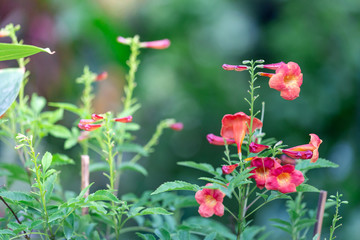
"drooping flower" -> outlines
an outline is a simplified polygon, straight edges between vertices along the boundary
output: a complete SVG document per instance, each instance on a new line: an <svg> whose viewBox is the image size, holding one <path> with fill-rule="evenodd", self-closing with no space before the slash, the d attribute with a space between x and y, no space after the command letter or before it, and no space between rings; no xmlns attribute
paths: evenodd
<svg viewBox="0 0 360 240"><path fill-rule="evenodd" d="M97 75L95 81L99 82L100 81L106 80L108 77L108 73L105 71Z"/></svg>
<svg viewBox="0 0 360 240"><path fill-rule="evenodd" d="M231 165L223 165L222 168L222 172L224 175L231 174L236 168L239 164L235 164Z"/></svg>
<svg viewBox="0 0 360 240"><path fill-rule="evenodd" d="M322 140L315 134L309 134L311 138L309 144L305 144L282 150L282 152L290 157L294 158L309 159L311 158L311 162L316 162L319 156L319 152L318 151L319 147L322 142Z"/></svg>
<svg viewBox="0 0 360 240"><path fill-rule="evenodd" d="M92 131L97 129L101 127L103 125L101 124L97 124L79 123L78 126L81 129L87 131Z"/></svg>
<svg viewBox="0 0 360 240"><path fill-rule="evenodd" d="M113 120L117 122L128 123L132 121L133 117L130 115L125 117L119 118L114 118Z"/></svg>
<svg viewBox="0 0 360 240"><path fill-rule="evenodd" d="M250 152L253 153L258 153L264 150L269 148L269 146L255 143L256 142L251 142L249 146Z"/></svg>
<svg viewBox="0 0 360 240"><path fill-rule="evenodd" d="M164 39L160 40L146 42L142 42L140 43L140 47L146 48L161 49L165 49L169 47L171 43L169 39Z"/></svg>
<svg viewBox="0 0 360 240"><path fill-rule="evenodd" d="M249 172L254 174L248 178L254 178L256 184L259 189L263 189L264 188L269 176L272 169L282 166L273 158L271 157L266 157L262 158L258 157L256 157L251 161L250 166L250 168L254 167L256 168L252 170Z"/></svg>
<svg viewBox="0 0 360 240"><path fill-rule="evenodd" d="M222 67L224 70L231 71L233 70L238 71L243 71L249 69L249 67L245 65L235 65L223 64Z"/></svg>
<svg viewBox="0 0 360 240"><path fill-rule="evenodd" d="M196 201L200 204L199 210L198 211L201 216L206 218L210 217L214 214L220 217L224 215L224 210L223 199L226 195L224 193L217 189L206 189L206 188L196 192L195 197ZM208 183L210 184L206 184L206 186L211 186L212 184Z"/></svg>
<svg viewBox="0 0 360 240"><path fill-rule="evenodd" d="M301 171L297 170L296 171L294 166L289 164L287 165L282 166L272 169L269 176L268 177L265 185L266 189L271 190L277 190L281 192L281 193L285 193L296 192L296 187L300 185L304 181L304 177Z"/></svg>
<svg viewBox="0 0 360 240"><path fill-rule="evenodd" d="M221 136L227 139L234 139L237 145L238 151L238 153L241 153L241 146L245 136L249 131L248 126L250 126L250 122L251 120L250 116L249 116L242 112L239 112L233 115L229 114L225 115L222 120ZM253 120L252 131L253 131L258 128L262 127L262 123L259 119L255 118Z"/></svg>
<svg viewBox="0 0 360 240"><path fill-rule="evenodd" d="M169 127L174 130L177 131L181 131L183 128L183 123L179 122L177 122L172 124L169 126Z"/></svg>
<svg viewBox="0 0 360 240"><path fill-rule="evenodd" d="M259 72L259 75L263 76L270 77L269 84L270 88L280 91L280 96L287 100L292 100L296 99L299 95L300 91L300 87L303 81L303 75L300 68L298 64L293 62L285 63L281 62L276 64L263 65L263 67L268 66L267 68L276 70L275 74L269 73L265 73Z"/></svg>
<svg viewBox="0 0 360 240"><path fill-rule="evenodd" d="M213 145L217 145L221 146L225 145L225 142L226 141L227 144L230 145L235 143L235 140L231 139L225 139L225 140L224 142L224 138L219 136L217 136L213 134L208 134L207 137L208 142Z"/></svg>

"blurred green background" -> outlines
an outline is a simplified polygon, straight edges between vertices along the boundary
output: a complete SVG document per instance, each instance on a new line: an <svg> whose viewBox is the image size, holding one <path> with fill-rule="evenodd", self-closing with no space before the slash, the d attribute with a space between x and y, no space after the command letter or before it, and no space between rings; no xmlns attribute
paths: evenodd
<svg viewBox="0 0 360 240"><path fill-rule="evenodd" d="M295 61L299 64L305 77L299 98L293 101L282 100L277 91L269 88L266 77L258 79L260 97L256 107L260 108L261 100L266 102L264 130L267 136L282 140L290 146L308 143L310 133L316 133L323 140L319 155L341 165L338 169L313 170L309 175L310 183L333 194L339 191L351 203L340 208L343 225L337 233L338 239L352 239L360 234L360 179L359 175L360 107L360 0L331 1L325 0L309 1L271 0L266 1L196 0L120 0L36 0L32 1L12 0L0 0L0 28L11 22L22 26L19 36L25 43L49 48L56 51L55 55L39 54L32 57L28 67L31 72L30 81L27 87L27 93L35 92L51 101L78 103L81 90L74 80L82 73L83 65L89 65L91 70L98 73L108 71L109 79L97 85L97 96L94 103L97 113L121 110L122 88L127 67L125 63L129 55L128 47L116 43L116 36L130 37L138 33L143 41L167 38L171 40L171 48L164 50L143 49L140 57L141 63L137 76L138 87L134 91L143 108L134 116L134 121L141 124L142 128L137 134L137 143L146 143L151 136L158 122L164 118L174 118L184 123L184 131L178 132L166 131L154 153L140 162L150 171L147 178L136 173L123 175L121 193L132 192L140 194L145 190L153 190L165 181L184 180L203 185L206 183L196 180L202 173L176 165L178 161L206 162L219 167L224 148L207 144L206 133L220 134L222 115L242 111L248 113L248 107L243 99L247 94L249 75L245 73L223 71L221 67L222 63L239 64L246 59L264 59L267 63ZM265 225L276 235L284 236L271 226L267 219L275 217L286 217L283 202L279 201L257 213L254 224ZM65 188L78 191L80 184L79 161L75 168L71 167L62 169L62 181ZM59 145L64 144L60 140L49 138L47 148L56 152L65 152ZM322 236L327 238L333 209L330 209L324 223ZM309 207L316 207L318 194L310 193L305 196ZM91 177L98 187L105 187L105 177L96 175ZM74 116L66 113L63 124L69 127L73 124ZM68 154L75 159L79 158L80 150L74 149ZM1 148L2 156L7 156L9 150ZM197 209L190 209L188 214L197 214ZM0 68L7 67L12 63L1 63Z"/></svg>

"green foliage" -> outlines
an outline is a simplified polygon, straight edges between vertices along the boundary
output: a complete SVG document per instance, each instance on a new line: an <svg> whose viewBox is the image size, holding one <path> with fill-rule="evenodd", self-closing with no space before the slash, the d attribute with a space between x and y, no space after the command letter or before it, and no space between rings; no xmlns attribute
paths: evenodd
<svg viewBox="0 0 360 240"><path fill-rule="evenodd" d="M339 167L339 165L322 158L319 158L315 163L311 163L310 160L304 160L300 161L296 166L296 169L300 171L306 171L317 168L335 168Z"/></svg>
<svg viewBox="0 0 360 240"><path fill-rule="evenodd" d="M342 204L348 204L348 202L346 201L341 200L341 199L343 195L337 192L336 195L337 196L331 195L330 198L329 197L328 202L333 202L336 204L335 209L335 213L332 220L332 224L330 228L330 234L329 239L332 240L336 238L336 237L334 234L335 230L343 225L337 222L343 218L339 215L339 208L340 208Z"/></svg>
<svg viewBox="0 0 360 240"><path fill-rule="evenodd" d="M175 181L171 182L168 182L164 183L161 185L152 193L150 194L158 194L163 192L179 190L183 190L196 191L200 190L200 188L198 185L192 184L182 181Z"/></svg>
<svg viewBox="0 0 360 240"><path fill-rule="evenodd" d="M25 73L23 69L17 68L11 68L7 69L1 69L0 72L0 89L2 89L2 91L0 95L0 116L3 115L12 104L15 100L19 93L22 81Z"/></svg>
<svg viewBox="0 0 360 240"><path fill-rule="evenodd" d="M51 54L53 54L49 48L41 48L34 46L30 45L16 44L0 43L0 61L11 60L23 58L36 54L40 52L45 52Z"/></svg>

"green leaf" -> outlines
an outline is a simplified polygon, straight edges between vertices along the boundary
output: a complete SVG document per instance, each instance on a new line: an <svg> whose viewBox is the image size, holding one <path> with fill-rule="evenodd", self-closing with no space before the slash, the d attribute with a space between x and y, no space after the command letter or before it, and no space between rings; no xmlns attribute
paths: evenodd
<svg viewBox="0 0 360 240"><path fill-rule="evenodd" d="M97 162L95 163L91 163L89 166L89 171L90 173L98 171L109 172L109 164L104 162Z"/></svg>
<svg viewBox="0 0 360 240"><path fill-rule="evenodd" d="M63 223L63 228L64 234L66 238L67 239L71 239L72 236L74 232L74 215L72 214L68 216Z"/></svg>
<svg viewBox="0 0 360 240"><path fill-rule="evenodd" d="M216 232L214 232L209 234L203 239L206 240L215 240L217 235Z"/></svg>
<svg viewBox="0 0 360 240"><path fill-rule="evenodd" d="M2 191L0 194L1 197L15 201L22 201L29 202L34 200L34 198L30 195L26 193L22 192L10 191Z"/></svg>
<svg viewBox="0 0 360 240"><path fill-rule="evenodd" d="M39 96L35 93L33 93L31 99L30 105L32 110L36 113L39 114L45 106L46 105L46 101L44 97Z"/></svg>
<svg viewBox="0 0 360 240"><path fill-rule="evenodd" d="M66 139L71 137L72 136L70 131L65 127L60 125L51 125L49 128L49 133L55 137L60 138Z"/></svg>
<svg viewBox="0 0 360 240"><path fill-rule="evenodd" d="M297 162L296 168L297 170L302 171L306 171L311 169L320 168L335 168L339 167L339 165L325 159L321 158L319 158L316 162L312 163L311 164L310 160L303 160L298 163Z"/></svg>
<svg viewBox="0 0 360 240"><path fill-rule="evenodd" d="M29 181L27 173L24 169L24 168L14 164L4 163L0 163L0 169L3 169L7 171L7 173L4 173L0 174L0 176L2 176L6 175L8 178L9 179L19 180L25 182L25 183L29 183Z"/></svg>
<svg viewBox="0 0 360 240"><path fill-rule="evenodd" d="M119 171L130 170L141 173L142 174L145 176L149 175L148 174L146 169L140 165L139 164L127 162L128 163L122 163L119 167L118 169Z"/></svg>
<svg viewBox="0 0 360 240"><path fill-rule="evenodd" d="M277 191L271 191L271 193L268 198L267 201L267 202L271 201L275 199L293 199L290 196Z"/></svg>
<svg viewBox="0 0 360 240"><path fill-rule="evenodd" d="M81 191L79 195L75 198L78 198L76 199L83 198L85 194L94 183L95 182L91 183Z"/></svg>
<svg viewBox="0 0 360 240"><path fill-rule="evenodd" d="M180 230L177 235L177 238L180 240L191 240L189 231L181 230Z"/></svg>
<svg viewBox="0 0 360 240"><path fill-rule="evenodd" d="M210 164L204 163L197 163L190 161L184 161L182 162L178 162L177 164L182 166L186 166L192 168L200 170L214 175L217 175L216 171L214 169Z"/></svg>
<svg viewBox="0 0 360 240"><path fill-rule="evenodd" d="M74 104L66 103L55 102L51 102L47 104L50 105L48 106L61 108L63 109L74 113L80 116L82 114L82 110L75 105Z"/></svg>
<svg viewBox="0 0 360 240"><path fill-rule="evenodd" d="M127 123L123 125L123 128L128 131L136 131L140 129L140 125L136 123Z"/></svg>
<svg viewBox="0 0 360 240"><path fill-rule="evenodd" d="M12 236L16 235L14 232L8 229L2 229L1 231L0 229L0 234L5 235L12 235Z"/></svg>
<svg viewBox="0 0 360 240"><path fill-rule="evenodd" d="M129 143L125 143L123 144L118 146L117 149L120 152L133 152L141 154L143 156L148 156L148 152L143 148L143 146L137 144Z"/></svg>
<svg viewBox="0 0 360 240"><path fill-rule="evenodd" d="M169 232L164 228L159 228L161 229L155 229L154 233L161 239L159 240L171 240L171 236Z"/></svg>
<svg viewBox="0 0 360 240"><path fill-rule="evenodd" d="M271 219L269 219L269 220L274 222L285 226L291 228L291 224L288 222L287 221L275 218Z"/></svg>
<svg viewBox="0 0 360 240"><path fill-rule="evenodd" d="M87 197L87 201L112 201L116 203L120 202L120 200L112 193L108 190L99 190L92 194L91 194Z"/></svg>
<svg viewBox="0 0 360 240"><path fill-rule="evenodd" d="M54 153L52 160L52 164L53 166L57 166L71 164L75 164L74 160L68 157L67 155L56 153L55 155Z"/></svg>
<svg viewBox="0 0 360 240"><path fill-rule="evenodd" d="M319 192L320 190L313 186L306 184L302 184L298 186L297 185L296 190L298 192Z"/></svg>
<svg viewBox="0 0 360 240"><path fill-rule="evenodd" d="M139 213L135 215L137 216L148 215L156 214L161 215L172 215L172 213L167 211L166 209L159 207L155 207L151 208L146 208Z"/></svg>
<svg viewBox="0 0 360 240"><path fill-rule="evenodd" d="M149 234L145 234L137 233L135 234L141 238L141 239L146 240L156 240L156 239L153 235Z"/></svg>
<svg viewBox="0 0 360 240"><path fill-rule="evenodd" d="M253 226L247 226L243 232L242 231L241 238L243 240L248 240L259 239L256 236L261 232L265 230L265 227Z"/></svg>
<svg viewBox="0 0 360 240"><path fill-rule="evenodd" d="M22 80L23 80L24 74L24 69L16 68L9 68L7 69L1 69L0 72L0 116L3 115L12 104L15 100L19 92ZM2 56L0 50L0 60Z"/></svg>
<svg viewBox="0 0 360 240"><path fill-rule="evenodd" d="M14 44L4 43L0 43L0 61L11 60L23 58L36 54L40 52L46 52L50 54L51 54L55 53L53 52L48 48L41 48L34 46L30 45Z"/></svg>
<svg viewBox="0 0 360 240"><path fill-rule="evenodd" d="M152 193L150 194L152 195L168 191L183 190L196 191L200 190L200 188L199 186L195 184L191 184L183 181L175 181L173 182L167 182L161 185Z"/></svg>
<svg viewBox="0 0 360 240"><path fill-rule="evenodd" d="M42 161L42 166L44 174L45 173L49 167L50 167L52 162L52 158L53 158L51 153L47 152L46 152L43 157L41 163Z"/></svg>
<svg viewBox="0 0 360 240"><path fill-rule="evenodd" d="M46 202L48 202L49 201L53 191L54 185L57 175L57 173L53 173L55 174L50 175L46 180L44 183L44 186L46 191L45 196Z"/></svg>

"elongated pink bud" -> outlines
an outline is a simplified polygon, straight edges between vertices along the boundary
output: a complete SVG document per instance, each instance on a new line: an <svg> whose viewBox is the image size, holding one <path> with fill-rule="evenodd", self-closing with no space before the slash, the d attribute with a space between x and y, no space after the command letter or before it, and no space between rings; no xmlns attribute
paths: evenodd
<svg viewBox="0 0 360 240"><path fill-rule="evenodd" d="M127 45L128 45L132 42L131 41L129 38L125 38L121 36L119 36L118 38L117 36L117 41L120 43Z"/></svg>
<svg viewBox="0 0 360 240"><path fill-rule="evenodd" d="M165 49L169 47L171 43L169 39L164 39L160 40L146 42L142 42L140 43L140 47L146 48L161 49Z"/></svg>
<svg viewBox="0 0 360 240"><path fill-rule="evenodd" d="M286 64L283 62L278 62L280 63L267 64L263 65L259 65L256 67L260 68L264 68L274 70L278 69L282 64Z"/></svg>
<svg viewBox="0 0 360 240"><path fill-rule="evenodd" d="M172 124L169 126L170 128L176 131L181 131L183 128L183 123L179 122L176 123Z"/></svg>
<svg viewBox="0 0 360 240"><path fill-rule="evenodd" d="M96 79L94 80L98 82L101 81L106 80L108 77L108 73L105 71L97 75Z"/></svg>
<svg viewBox="0 0 360 240"><path fill-rule="evenodd" d="M225 143L223 137L217 136L213 134L208 134L207 137L208 142L213 145L218 145L222 146L226 144ZM226 143L229 145L234 144L235 142L235 140L233 139L226 139Z"/></svg>
<svg viewBox="0 0 360 240"><path fill-rule="evenodd" d="M120 118L115 118L114 121L118 122L127 123L131 122L133 118L131 115L126 117Z"/></svg>
<svg viewBox="0 0 360 240"><path fill-rule="evenodd" d="M85 124L79 123L78 126L81 129L87 131L92 131L97 129L101 127L103 125L101 124Z"/></svg>
<svg viewBox="0 0 360 240"><path fill-rule="evenodd" d="M91 117L92 120L97 121L104 119L105 118L101 116L96 114L92 114Z"/></svg>
<svg viewBox="0 0 360 240"><path fill-rule="evenodd" d="M223 64L222 67L224 70L231 71L233 70L238 71L243 71L248 69L248 66L242 65L235 65Z"/></svg>
<svg viewBox="0 0 360 240"><path fill-rule="evenodd" d="M85 124L91 124L95 122L95 120L91 119L81 119L79 123L84 125Z"/></svg>
<svg viewBox="0 0 360 240"><path fill-rule="evenodd" d="M269 146L255 143L256 142L251 142L249 146L249 149L251 153L258 153L264 150L269 148Z"/></svg>
<svg viewBox="0 0 360 240"><path fill-rule="evenodd" d="M231 165L223 165L222 167L222 171L224 175L229 174L230 174L235 170L238 165L239 164L235 164Z"/></svg>
<svg viewBox="0 0 360 240"><path fill-rule="evenodd" d="M301 151L282 150L283 153L292 158L297 159L311 159L313 155L313 152L311 150Z"/></svg>

